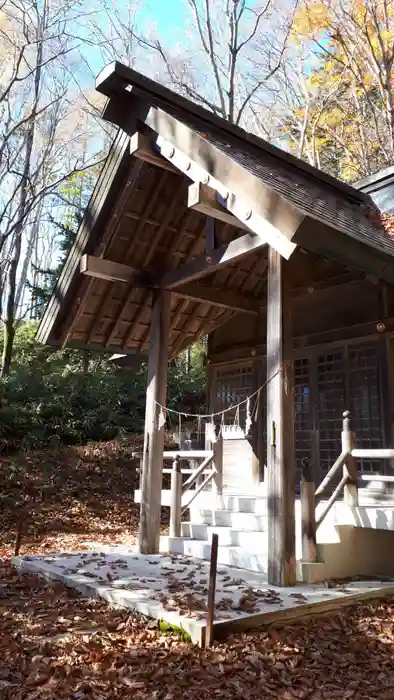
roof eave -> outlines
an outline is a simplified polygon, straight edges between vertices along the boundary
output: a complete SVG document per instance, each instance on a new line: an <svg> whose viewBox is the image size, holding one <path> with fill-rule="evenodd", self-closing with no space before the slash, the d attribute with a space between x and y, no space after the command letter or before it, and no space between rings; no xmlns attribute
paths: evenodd
<svg viewBox="0 0 394 700"><path fill-rule="evenodd" d="M209 124L216 129L238 139L253 148L257 148L297 169L310 177L315 178L361 203L369 202L369 196L360 190L325 173L294 156L216 115L197 104L159 84L116 60L104 68L96 78L96 90L110 99L132 89L137 94L143 97L153 105L160 106L164 109L169 106L180 113L188 113Z"/></svg>

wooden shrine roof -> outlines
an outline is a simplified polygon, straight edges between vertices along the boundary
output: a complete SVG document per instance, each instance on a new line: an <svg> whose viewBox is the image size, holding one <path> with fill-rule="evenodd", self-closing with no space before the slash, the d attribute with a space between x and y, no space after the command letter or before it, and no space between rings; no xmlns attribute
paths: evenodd
<svg viewBox="0 0 394 700"><path fill-rule="evenodd" d="M102 117L120 127L100 176L71 251L39 327L38 338L41 342L134 354L144 356L149 345L149 324L153 289L161 284L171 289L170 352L173 356L201 335L210 332L240 311L258 316L259 303L265 292L267 241L289 259L297 246L311 253L360 272L366 272L394 284L394 242L384 230L375 226L364 212L372 204L369 195L339 181L221 119L117 62L107 68L98 78L97 89L109 98ZM190 283L180 286L174 279L183 265L208 260L216 269L191 276ZM115 278L102 273L97 258L117 263ZM246 244L245 251L220 266L229 251L228 243L236 248ZM207 227L207 213L215 218L215 245ZM81 271L81 257L95 256L84 263L85 275ZM91 263L95 268L94 276L89 276Z"/></svg>

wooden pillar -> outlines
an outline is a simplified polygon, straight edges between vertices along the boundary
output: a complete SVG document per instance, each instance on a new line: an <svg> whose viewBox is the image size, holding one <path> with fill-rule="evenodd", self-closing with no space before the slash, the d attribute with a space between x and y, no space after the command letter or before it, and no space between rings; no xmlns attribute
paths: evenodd
<svg viewBox="0 0 394 700"><path fill-rule="evenodd" d="M344 487L344 501L347 505L354 506L358 505L357 471L357 462L355 458L351 456L348 456L343 467L343 477L347 476L349 480ZM342 452L350 453L355 446L355 435L350 428L350 414L348 410L343 413L343 429L341 435Z"/></svg>
<svg viewBox="0 0 394 700"><path fill-rule="evenodd" d="M158 553L159 549L162 477L164 442L164 427L162 419L162 413L159 405L166 406L168 359L170 292L163 290L158 290L154 295L152 303L147 389L146 397L145 427L141 484L141 496L139 542L139 552L147 554Z"/></svg>
<svg viewBox="0 0 394 700"><path fill-rule="evenodd" d="M293 359L291 313L291 290L288 275L289 264L281 258L280 254L270 247L268 253L267 346L267 484L268 510L268 582L272 585L285 586L294 585L296 581L295 536L295 460L294 435Z"/></svg>

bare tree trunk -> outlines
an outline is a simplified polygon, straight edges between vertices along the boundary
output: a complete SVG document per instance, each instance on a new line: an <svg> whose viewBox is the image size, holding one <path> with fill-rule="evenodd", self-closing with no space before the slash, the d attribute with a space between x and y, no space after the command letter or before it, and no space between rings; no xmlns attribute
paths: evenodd
<svg viewBox="0 0 394 700"><path fill-rule="evenodd" d="M21 178L20 197L18 207L19 211L18 222L14 232L14 243L7 278L7 295L5 307L4 328L4 342L1 369L0 374L2 378L7 377L10 371L15 334L16 288L17 272L21 254L23 228L26 224L26 207L28 196L36 122L40 93L43 56L43 29L45 25L48 6L48 0L44 0L43 13L37 28L38 40L36 57L36 68L34 78L34 85L33 104L30 118L28 122L25 144L25 152L23 170Z"/></svg>

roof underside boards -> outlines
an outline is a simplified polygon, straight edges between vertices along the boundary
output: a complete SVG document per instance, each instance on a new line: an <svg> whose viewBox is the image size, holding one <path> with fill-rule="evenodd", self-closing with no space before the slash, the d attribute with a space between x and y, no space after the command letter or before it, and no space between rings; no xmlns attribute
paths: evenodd
<svg viewBox="0 0 394 700"><path fill-rule="evenodd" d="M111 215L96 239L94 228L90 236L95 239L95 245L80 245L81 231L67 261L56 292L40 326L38 337L41 341L56 344L66 343L78 347L101 348L110 351L121 350L127 353L145 353L149 345L149 327L152 293L149 289L130 284L93 278L86 279L79 271L80 258L86 252L99 255L103 252L102 242L111 220ZM129 197L112 236L105 247L105 257L112 261L131 265L139 270L147 270L157 276L204 253L204 232L206 219L203 215L187 208L187 189L190 183L187 178L139 161L130 156L129 167L131 173L136 164L140 166ZM170 352L175 355L189 340L209 331L232 316L234 311L219 306L197 302L174 294L171 299ZM235 264L230 264L217 272L204 277L203 284L207 286L240 291L248 298L261 298L264 288L266 271L265 256L252 253ZM244 235L245 231L221 222L216 223L216 244L220 245ZM66 290L65 281L70 283Z"/></svg>
<svg viewBox="0 0 394 700"><path fill-rule="evenodd" d="M382 271L391 265L394 243L363 217L360 206L370 202L368 196L317 171L291 157L194 106L185 112L184 101L166 90L166 113L151 104L163 104L160 85L149 105L125 91L125 80L113 82L110 74L102 84L115 101L106 110L106 114L119 112L119 93L124 99L123 112L127 118L127 133L120 131L102 172L74 244L39 328L38 339L55 345L64 344L144 356L148 348L152 293L146 280L159 280L167 273L205 253L205 216L187 207L190 178L138 159L130 154L129 135L147 125L150 130L160 114L175 140L178 123L191 136L190 143L202 145L204 164L209 167L218 158L220 172L230 177L233 167L249 184L248 193L261 187L279 197L276 201L288 202L309 215L300 228L303 247L325 235L324 246L330 250L331 231L333 246L345 239L354 243L347 253L347 262L354 256L356 268L371 272L369 255L377 257ZM176 290L171 296L169 355L174 356L196 338L213 330L237 313L235 308L177 295ZM262 247L200 279L198 285L239 292L248 302L265 300L267 247ZM116 282L84 276L80 272L80 260L85 253L131 266L148 274L144 282ZM215 221L216 247L245 235L245 230L236 226L236 219L232 224ZM130 104L136 105L136 115L127 112ZM319 247L310 245L309 249L320 253ZM342 262L341 257L333 254L331 259ZM340 269L332 269L332 275L339 274ZM174 104L168 102L168 92Z"/></svg>

